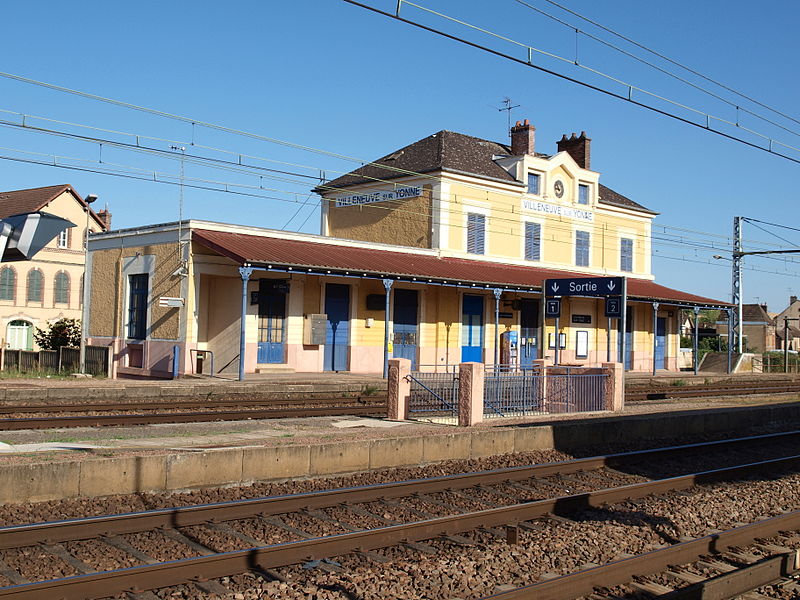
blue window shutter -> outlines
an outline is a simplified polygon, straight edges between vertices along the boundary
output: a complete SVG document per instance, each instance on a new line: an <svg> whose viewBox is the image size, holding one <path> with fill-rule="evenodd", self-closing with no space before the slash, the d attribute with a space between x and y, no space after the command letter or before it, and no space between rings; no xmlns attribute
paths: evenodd
<svg viewBox="0 0 800 600"><path fill-rule="evenodd" d="M620 249L621 249L620 267L622 271L631 272L633 271L633 239L623 238L622 237Z"/></svg>
<svg viewBox="0 0 800 600"><path fill-rule="evenodd" d="M590 236L589 232L583 231L576 231L576 266L589 266L589 252Z"/></svg>
<svg viewBox="0 0 800 600"><path fill-rule="evenodd" d="M539 261L541 258L541 225L538 223L531 223L529 222L525 224L525 260Z"/></svg>
<svg viewBox="0 0 800 600"><path fill-rule="evenodd" d="M485 216L477 213L469 213L467 224L467 252L475 254L485 254Z"/></svg>

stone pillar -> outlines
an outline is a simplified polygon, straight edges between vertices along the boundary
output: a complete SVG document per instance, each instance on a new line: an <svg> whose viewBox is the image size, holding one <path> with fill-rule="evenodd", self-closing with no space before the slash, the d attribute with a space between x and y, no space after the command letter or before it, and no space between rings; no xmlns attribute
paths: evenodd
<svg viewBox="0 0 800 600"><path fill-rule="evenodd" d="M391 420L406 420L408 417L408 404L410 400L410 380L411 360L402 358L394 358L388 360L388 418Z"/></svg>
<svg viewBox="0 0 800 600"><path fill-rule="evenodd" d="M610 373L609 382L607 389L607 395L606 410L619 411L624 408L624 368L623 363L615 362L602 363L602 367Z"/></svg>
<svg viewBox="0 0 800 600"><path fill-rule="evenodd" d="M534 359L532 363L534 367L534 372L540 374L541 376L537 390L537 397L533 399L536 405L540 407L540 410L545 410L547 399L547 368L553 365L553 360L549 358L544 358L542 359Z"/></svg>
<svg viewBox="0 0 800 600"><path fill-rule="evenodd" d="M484 400L484 363L467 362L459 364L459 389L458 422L459 426L469 427L478 424L483 420Z"/></svg>

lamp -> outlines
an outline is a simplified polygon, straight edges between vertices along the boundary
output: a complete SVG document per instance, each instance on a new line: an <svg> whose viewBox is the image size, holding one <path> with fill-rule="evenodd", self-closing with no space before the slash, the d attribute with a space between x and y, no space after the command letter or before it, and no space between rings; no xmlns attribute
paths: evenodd
<svg viewBox="0 0 800 600"><path fill-rule="evenodd" d="M95 202L99 197L95 194L89 194L84 198L86 216L85 220L84 241L84 256L83 297L83 306L81 322L80 361L80 373L85 375L87 325L86 325L88 310L88 302L86 302L87 284L86 272L88 261L89 214L91 210L89 205Z"/></svg>

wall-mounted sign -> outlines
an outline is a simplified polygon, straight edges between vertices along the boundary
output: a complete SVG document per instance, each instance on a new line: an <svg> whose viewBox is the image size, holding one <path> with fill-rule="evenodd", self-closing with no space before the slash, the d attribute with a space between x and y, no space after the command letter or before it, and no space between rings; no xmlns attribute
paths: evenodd
<svg viewBox="0 0 800 600"><path fill-rule="evenodd" d="M587 210L553 204L536 200L522 199L522 210L555 215L561 217L589 222L593 222L594 218L593 212Z"/></svg>
<svg viewBox="0 0 800 600"><path fill-rule="evenodd" d="M408 186L389 190L376 190L357 194L353 194L334 198L336 208L340 207L365 204L388 201L399 200L421 196L423 191L422 186Z"/></svg>
<svg viewBox="0 0 800 600"><path fill-rule="evenodd" d="M571 319L572 323L577 324L591 324L591 315L584 315L574 314Z"/></svg>
<svg viewBox="0 0 800 600"><path fill-rule="evenodd" d="M160 307L182 307L184 304L184 299L180 297L160 297L158 303Z"/></svg>
<svg viewBox="0 0 800 600"><path fill-rule="evenodd" d="M500 311L498 314L499 318L504 319L512 319L515 315L511 312L506 312Z"/></svg>

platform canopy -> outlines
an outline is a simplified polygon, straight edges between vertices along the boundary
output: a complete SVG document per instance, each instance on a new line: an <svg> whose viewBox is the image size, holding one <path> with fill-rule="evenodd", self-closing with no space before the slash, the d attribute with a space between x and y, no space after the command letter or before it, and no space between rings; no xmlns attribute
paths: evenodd
<svg viewBox="0 0 800 600"><path fill-rule="evenodd" d="M442 285L540 293L545 279L576 277L594 277L598 275L491 261L442 256L439 251L377 244L365 247L364 243L309 235L307 239L296 239L267 235L248 234L200 229L193 229L191 240L242 265L246 264L270 270L322 275L338 275L395 280ZM629 300L666 303L675 305L729 308L729 303L672 289L645 279L628 277L628 291Z"/></svg>

